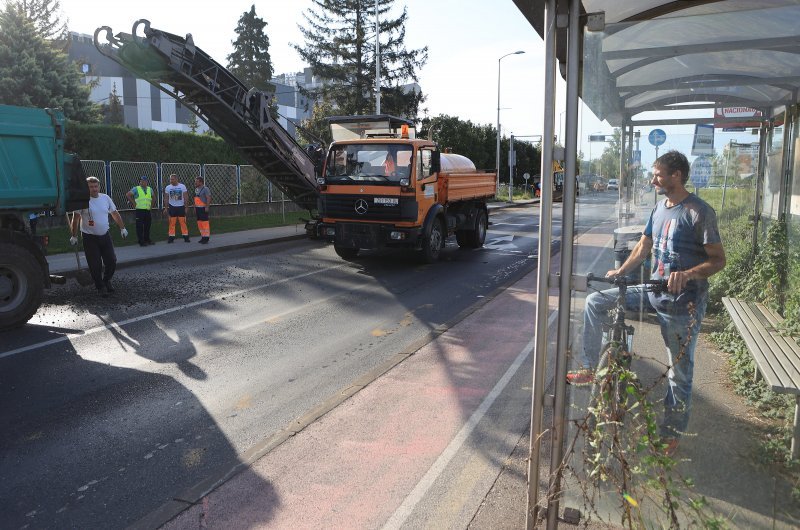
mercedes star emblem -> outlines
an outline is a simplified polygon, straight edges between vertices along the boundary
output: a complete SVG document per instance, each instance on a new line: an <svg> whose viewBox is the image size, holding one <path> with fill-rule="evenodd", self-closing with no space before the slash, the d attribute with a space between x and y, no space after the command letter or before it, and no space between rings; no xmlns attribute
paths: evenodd
<svg viewBox="0 0 800 530"><path fill-rule="evenodd" d="M364 215L368 210L368 204L366 200L362 199L359 199L355 201L355 209L356 213L360 215Z"/></svg>

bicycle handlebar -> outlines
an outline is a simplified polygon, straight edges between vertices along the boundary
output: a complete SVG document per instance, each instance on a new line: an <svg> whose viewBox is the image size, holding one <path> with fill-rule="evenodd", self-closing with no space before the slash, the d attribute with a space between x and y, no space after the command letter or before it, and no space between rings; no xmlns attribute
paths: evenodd
<svg viewBox="0 0 800 530"><path fill-rule="evenodd" d="M590 272L587 276L587 282L599 282L606 283L617 286L625 286L644 285L652 287L652 290L658 292L667 290L667 285L668 281L664 279L648 280L631 280L624 276L616 276L612 277L598 276Z"/></svg>

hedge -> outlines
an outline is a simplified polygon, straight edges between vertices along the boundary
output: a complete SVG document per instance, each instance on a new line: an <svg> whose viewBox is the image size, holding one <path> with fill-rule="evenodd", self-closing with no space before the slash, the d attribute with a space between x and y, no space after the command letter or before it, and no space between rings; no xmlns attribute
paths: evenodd
<svg viewBox="0 0 800 530"><path fill-rule="evenodd" d="M218 164L244 164L248 163L235 149L219 137L174 131L162 132L107 125L91 125L70 121L66 127L66 135L65 150L78 154L81 159L88 160L150 161L157 162Z"/></svg>

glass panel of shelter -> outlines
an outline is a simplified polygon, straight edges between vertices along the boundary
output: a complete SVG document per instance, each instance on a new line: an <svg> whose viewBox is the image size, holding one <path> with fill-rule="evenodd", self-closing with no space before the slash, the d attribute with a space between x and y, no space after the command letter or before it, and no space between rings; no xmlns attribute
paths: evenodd
<svg viewBox="0 0 800 530"><path fill-rule="evenodd" d="M695 124L675 125L667 123L674 118L707 117L711 124L713 110L693 111L650 112L633 119L664 120L664 125L633 126L633 134L625 138L625 155L621 155L623 130L597 118L590 107L608 110L607 102L619 96L608 84L596 82L598 64L585 55L578 145L581 174L592 175L593 185L577 199L573 270L578 276L592 273L601 277L624 262L639 239L657 202L663 200L652 185L654 160L668 151L677 150L686 155L691 167L687 188L715 209L724 247L734 252L744 251L753 243L753 230L750 218L756 209L758 174L765 171L780 183L780 161L783 154L782 133L779 128L771 131L766 168L759 168L759 122L749 122L746 126L727 131L720 127L711 128L713 143L699 148ZM630 371L639 378L632 395L598 398L592 384L569 385L568 400L563 506L588 506L603 520L619 522L620 490L631 478L620 471L635 465L635 446L653 434L654 423L662 421L661 403L667 391L666 381L670 363L657 316L650 307L645 294L626 311L626 323L634 328ZM587 295L612 286L590 282L588 292L573 292L569 348L569 370L578 370L584 361L584 312ZM632 408L624 417L599 421L595 411L598 399L636 400L640 398L641 402L628 401L619 409ZM584 478L594 473L605 477L596 496L587 501ZM777 210L778 192L766 185L762 199L765 212ZM695 417L689 424L687 435L704 437L703 423ZM629 277L643 279L650 277L651 260L647 261ZM613 437L620 437L631 445L614 455ZM585 32L586 41L603 41L604 32ZM793 237L800 239L800 209L798 205ZM598 348L585 354L596 363L602 352ZM608 190L606 186L610 179L618 179L620 190ZM619 28L608 24L605 32L615 34ZM655 417L644 413L651 406ZM608 292L605 299L617 293Z"/></svg>

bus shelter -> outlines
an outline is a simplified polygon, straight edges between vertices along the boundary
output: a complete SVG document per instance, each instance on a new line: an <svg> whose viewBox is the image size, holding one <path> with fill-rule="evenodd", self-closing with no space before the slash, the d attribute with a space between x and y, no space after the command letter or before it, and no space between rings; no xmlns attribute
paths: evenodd
<svg viewBox="0 0 800 530"><path fill-rule="evenodd" d="M602 520L632 526L683 526L694 521L692 514L663 507L679 501L666 485L670 465L642 448L650 444L669 365L657 323L644 307L627 315L636 330L633 356L639 380L636 388L648 398L632 405L624 418L598 426L589 389L566 384L566 373L576 365L575 353L582 348L584 299L598 288L586 280L589 273L603 274L625 259L647 221L658 198L651 185L653 161L669 150L680 150L691 162L689 189L715 209L728 261L753 255L774 224L783 223L788 260L780 278L784 309L791 312L800 285L800 166L797 161L800 76L800 3L796 0L628 0L514 0L519 10L543 38L546 52L542 168L562 160L565 168L563 210L553 206L552 179L542 180L536 334L533 371L528 516L528 528L546 522L548 529L573 516L575 507ZM619 188L577 197L576 178L580 173L602 183L616 180ZM628 448L615 456L587 436L594 430L621 437ZM564 149L554 145L556 97L564 98L566 106ZM705 419L692 416L686 436L704 437ZM561 252L553 254L550 241L562 233ZM565 93L557 94L557 75L566 81ZM736 296L735 292L711 293L717 304L720 296ZM551 313L556 312L555 326L547 326ZM637 274L649 276L645 267ZM624 426L617 431L610 423Z"/></svg>

